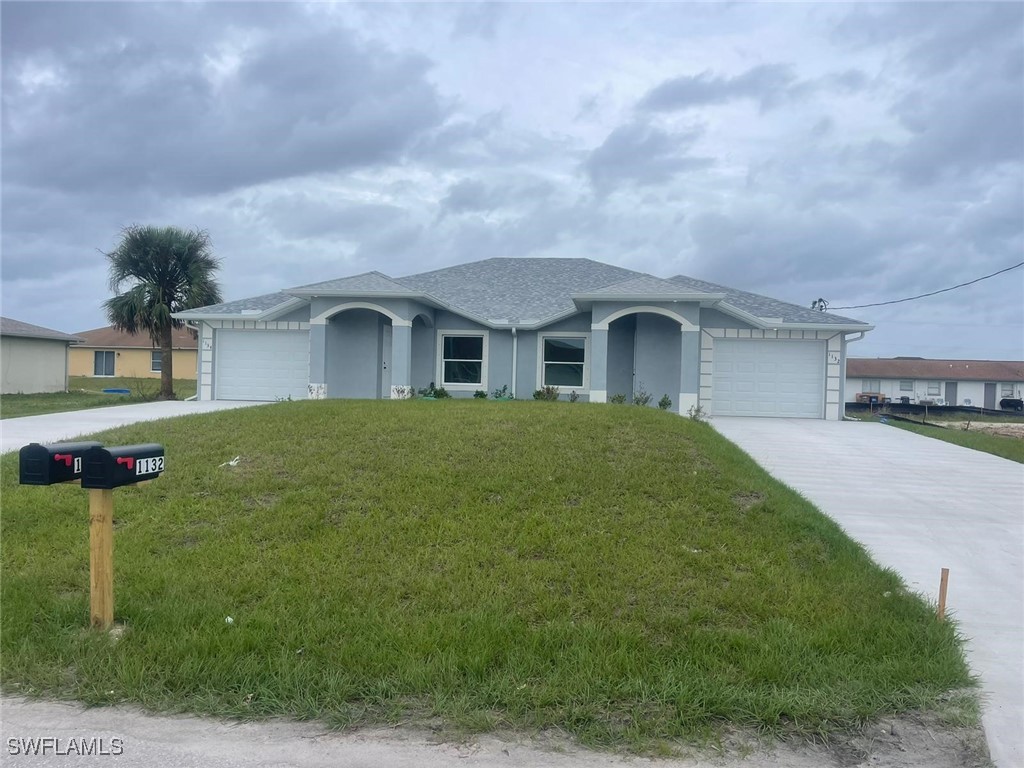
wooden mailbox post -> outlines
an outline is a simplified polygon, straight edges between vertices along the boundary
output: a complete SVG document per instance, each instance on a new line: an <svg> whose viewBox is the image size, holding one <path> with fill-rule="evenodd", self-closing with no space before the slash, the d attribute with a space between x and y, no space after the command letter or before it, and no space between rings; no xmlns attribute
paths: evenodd
<svg viewBox="0 0 1024 768"><path fill-rule="evenodd" d="M22 448L20 454L20 483L31 485L48 485L64 482L78 482L89 491L90 540L90 626L106 630L113 624L114 610L113 581L113 489L154 479L165 470L165 453L162 445L150 444L105 448L99 442L81 442L46 446L34 443Z"/></svg>

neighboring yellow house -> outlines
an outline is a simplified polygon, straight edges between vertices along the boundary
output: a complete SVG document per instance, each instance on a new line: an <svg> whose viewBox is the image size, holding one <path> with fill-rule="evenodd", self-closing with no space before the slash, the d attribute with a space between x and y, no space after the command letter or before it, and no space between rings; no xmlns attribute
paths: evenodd
<svg viewBox="0 0 1024 768"><path fill-rule="evenodd" d="M148 334L128 334L110 327L106 327L74 334L83 340L70 347L70 376L149 378L157 379L161 377L162 351L155 348ZM187 328L172 330L173 374L175 379L196 379L198 342Z"/></svg>

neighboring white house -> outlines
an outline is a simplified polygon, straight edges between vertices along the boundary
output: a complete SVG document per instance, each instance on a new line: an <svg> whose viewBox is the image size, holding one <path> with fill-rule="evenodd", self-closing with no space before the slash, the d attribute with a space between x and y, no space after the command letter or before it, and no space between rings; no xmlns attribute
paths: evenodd
<svg viewBox="0 0 1024 768"><path fill-rule="evenodd" d="M68 389L68 351L70 343L80 341L77 337L57 331L6 318L0 318L0 368L2 372L2 394L63 392Z"/></svg>
<svg viewBox="0 0 1024 768"><path fill-rule="evenodd" d="M847 361L846 382L846 402L855 402L859 393L881 394L898 404L902 398L907 398L909 403L929 402L934 404L982 407L997 410L1002 399L1020 399L1024 390L1024 361L935 360L912 357L867 359L850 357Z"/></svg>

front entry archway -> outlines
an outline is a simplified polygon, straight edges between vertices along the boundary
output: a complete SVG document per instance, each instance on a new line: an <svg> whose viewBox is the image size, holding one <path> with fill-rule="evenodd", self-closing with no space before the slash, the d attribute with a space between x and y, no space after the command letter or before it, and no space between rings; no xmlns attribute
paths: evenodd
<svg viewBox="0 0 1024 768"><path fill-rule="evenodd" d="M349 398L378 399L390 396L391 380L392 319L375 309L355 308L341 311L327 320L325 338L325 358L326 398Z"/></svg>

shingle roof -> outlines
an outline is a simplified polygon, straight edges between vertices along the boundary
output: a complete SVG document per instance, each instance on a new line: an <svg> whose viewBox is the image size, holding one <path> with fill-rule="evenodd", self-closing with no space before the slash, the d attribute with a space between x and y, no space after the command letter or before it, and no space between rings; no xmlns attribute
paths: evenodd
<svg viewBox="0 0 1024 768"><path fill-rule="evenodd" d="M298 287L284 292L177 313L175 317L189 318L249 314L270 310L296 297L365 295L415 297L491 325L539 326L578 311L573 298L629 296L659 298L707 296L710 301L725 296L726 312L731 307L767 321L799 324L860 326L871 328L868 324L681 275L667 279L583 258L492 258L393 279L376 271Z"/></svg>
<svg viewBox="0 0 1024 768"><path fill-rule="evenodd" d="M132 348L155 349L154 344L150 336L146 333L130 334L116 329L111 326L85 331L76 334L82 340L77 346L113 348ZM197 339L188 328L172 329L172 349L198 349Z"/></svg>
<svg viewBox="0 0 1024 768"><path fill-rule="evenodd" d="M639 276L594 290L585 293L589 296L686 296L695 293L708 293L704 291L694 291L675 282L645 274L640 274ZM574 294L579 296L584 294L580 291Z"/></svg>
<svg viewBox="0 0 1024 768"><path fill-rule="evenodd" d="M354 293L379 293L386 294L391 293L407 295L412 292L410 288L377 271L372 271L363 274L326 281L288 289L289 294L311 295L320 292L330 294L347 292Z"/></svg>
<svg viewBox="0 0 1024 768"><path fill-rule="evenodd" d="M213 315L237 315L266 312L293 300L295 297L283 292L279 292L248 298L174 313L175 317L186 319L193 316L202 317Z"/></svg>
<svg viewBox="0 0 1024 768"><path fill-rule="evenodd" d="M695 291L702 291L710 293L722 293L726 295L725 302L731 306L760 318L778 318L784 323L830 324L841 325L860 324L869 325L860 321L812 309L764 296L677 274L671 281Z"/></svg>
<svg viewBox="0 0 1024 768"><path fill-rule="evenodd" d="M915 358L874 359L860 358L847 358L847 377L881 379L885 378L898 379L967 380L997 382L1024 382L1024 361L945 360L931 360Z"/></svg>
<svg viewBox="0 0 1024 768"><path fill-rule="evenodd" d="M493 258L397 279L403 284L422 291L471 316L486 319L496 324L515 323L532 325L576 311L570 295L594 290L641 275L630 270L582 258Z"/></svg>
<svg viewBox="0 0 1024 768"><path fill-rule="evenodd" d="M71 342L78 341L77 337L72 335L8 318L0 317L0 335L30 338L48 339Z"/></svg>

